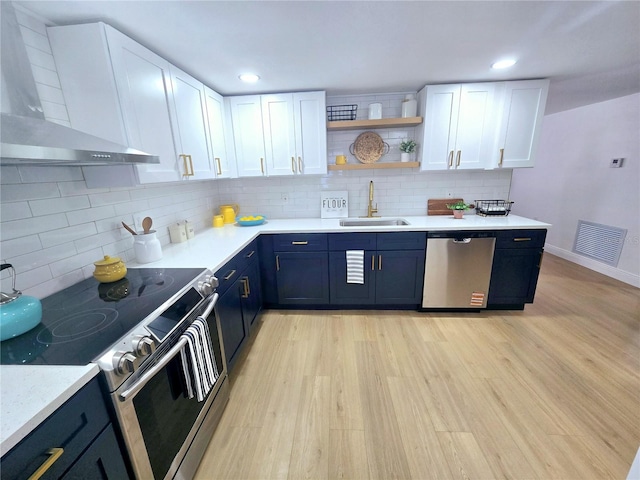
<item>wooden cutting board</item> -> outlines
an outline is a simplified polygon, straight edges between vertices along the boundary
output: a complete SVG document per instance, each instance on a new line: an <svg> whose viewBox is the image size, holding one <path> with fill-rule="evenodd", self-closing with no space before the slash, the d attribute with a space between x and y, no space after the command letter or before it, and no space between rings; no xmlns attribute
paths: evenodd
<svg viewBox="0 0 640 480"><path fill-rule="evenodd" d="M446 207L447 204L451 204L464 200L461 198L448 198L444 199L428 199L428 215L452 215L452 211Z"/></svg>

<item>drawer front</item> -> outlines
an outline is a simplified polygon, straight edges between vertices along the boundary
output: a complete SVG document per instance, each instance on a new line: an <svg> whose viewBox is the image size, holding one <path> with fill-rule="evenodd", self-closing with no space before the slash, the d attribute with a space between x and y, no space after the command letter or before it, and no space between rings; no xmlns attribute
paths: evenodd
<svg viewBox="0 0 640 480"><path fill-rule="evenodd" d="M258 259L258 248L257 241L254 241L240 251L234 258L237 263L238 269L241 273L250 263Z"/></svg>
<svg viewBox="0 0 640 480"><path fill-rule="evenodd" d="M507 231L496 231L496 248L537 248L545 246L544 245L547 230L511 230Z"/></svg>
<svg viewBox="0 0 640 480"><path fill-rule="evenodd" d="M328 237L329 251L340 251L352 249L363 250L376 250L376 233L345 233L343 234L329 234Z"/></svg>
<svg viewBox="0 0 640 480"><path fill-rule="evenodd" d="M2 478L29 478L52 454L46 453L51 449L63 449L62 453L41 478L46 479L57 479L73 464L80 455L107 425L109 420L97 379L94 379L57 410L27 437L2 458Z"/></svg>
<svg viewBox="0 0 640 480"><path fill-rule="evenodd" d="M422 250L426 248L426 232L386 232L386 233L377 233L377 250Z"/></svg>
<svg viewBox="0 0 640 480"><path fill-rule="evenodd" d="M328 247L327 234L281 234L274 237L274 251L327 251Z"/></svg>
<svg viewBox="0 0 640 480"><path fill-rule="evenodd" d="M216 271L214 275L218 280L219 284L217 288L218 295L221 295L229 289L238 278L240 275L240 266L238 261L238 257L236 256L222 267Z"/></svg>

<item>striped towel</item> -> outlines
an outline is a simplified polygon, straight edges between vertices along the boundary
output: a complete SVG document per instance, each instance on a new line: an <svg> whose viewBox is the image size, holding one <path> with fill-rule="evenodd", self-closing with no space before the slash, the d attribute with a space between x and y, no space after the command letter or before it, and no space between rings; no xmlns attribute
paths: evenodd
<svg viewBox="0 0 640 480"><path fill-rule="evenodd" d="M185 346L181 349L181 357L186 388L188 397L192 398L196 396L199 402L204 400L212 388L219 376L218 370L212 348L210 335L207 323L203 317L199 316L193 322L183 333L181 338L185 338L187 342Z"/></svg>
<svg viewBox="0 0 640 480"><path fill-rule="evenodd" d="M346 250L346 259L347 269L346 282L356 284L364 284L364 250Z"/></svg>

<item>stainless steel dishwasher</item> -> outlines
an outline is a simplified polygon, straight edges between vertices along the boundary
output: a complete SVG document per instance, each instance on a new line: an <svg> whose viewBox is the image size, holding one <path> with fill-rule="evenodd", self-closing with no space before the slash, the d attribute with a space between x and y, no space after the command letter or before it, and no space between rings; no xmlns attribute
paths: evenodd
<svg viewBox="0 0 640 480"><path fill-rule="evenodd" d="M479 309L486 307L495 245L495 238L493 232L432 232L427 235L427 242L422 307L429 308Z"/></svg>

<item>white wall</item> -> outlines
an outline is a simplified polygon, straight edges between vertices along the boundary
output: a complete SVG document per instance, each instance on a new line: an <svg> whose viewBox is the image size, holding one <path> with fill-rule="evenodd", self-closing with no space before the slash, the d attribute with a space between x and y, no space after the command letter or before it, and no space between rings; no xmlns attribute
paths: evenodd
<svg viewBox="0 0 640 480"><path fill-rule="evenodd" d="M513 213L554 224L548 234L546 247L548 251L630 284L640 287L640 94L628 96L551 115L544 117L542 134L535 167L531 169L516 169L513 173L511 198L514 202ZM572 253L578 219L627 229L628 231L617 268ZM625 157L623 168L609 168L610 159Z"/></svg>

